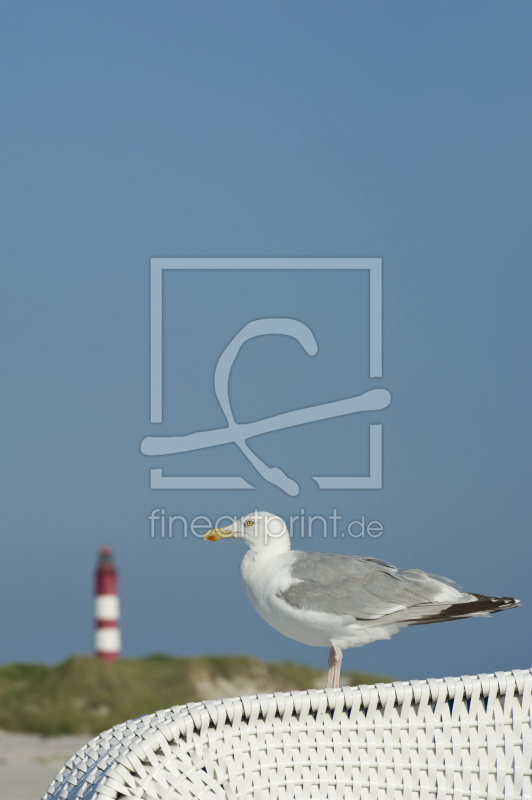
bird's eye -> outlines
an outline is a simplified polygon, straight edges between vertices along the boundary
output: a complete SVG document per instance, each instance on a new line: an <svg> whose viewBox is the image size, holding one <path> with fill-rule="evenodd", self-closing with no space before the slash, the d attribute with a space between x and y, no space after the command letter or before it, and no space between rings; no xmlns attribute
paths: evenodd
<svg viewBox="0 0 532 800"><path fill-rule="evenodd" d="M251 526L255 523L251 520L247 520L245 524L247 525L245 526Z"/></svg>

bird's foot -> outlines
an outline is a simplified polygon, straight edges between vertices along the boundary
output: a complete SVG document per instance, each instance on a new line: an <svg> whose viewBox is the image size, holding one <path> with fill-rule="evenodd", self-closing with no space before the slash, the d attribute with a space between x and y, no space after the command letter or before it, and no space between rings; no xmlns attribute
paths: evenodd
<svg viewBox="0 0 532 800"><path fill-rule="evenodd" d="M328 662L329 669L328 673L327 688L339 688L339 682L342 660L343 656L340 648L334 645L330 647L330 654Z"/></svg>

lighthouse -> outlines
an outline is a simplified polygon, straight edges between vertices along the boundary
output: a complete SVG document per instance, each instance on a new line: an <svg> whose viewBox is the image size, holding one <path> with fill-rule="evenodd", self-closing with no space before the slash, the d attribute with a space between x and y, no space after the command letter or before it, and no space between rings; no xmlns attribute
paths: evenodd
<svg viewBox="0 0 532 800"><path fill-rule="evenodd" d="M100 549L98 563L95 575L95 653L98 658L111 662L116 660L119 656L121 648L121 637L119 623L120 615L118 589L118 576L115 566L111 548L105 546Z"/></svg>

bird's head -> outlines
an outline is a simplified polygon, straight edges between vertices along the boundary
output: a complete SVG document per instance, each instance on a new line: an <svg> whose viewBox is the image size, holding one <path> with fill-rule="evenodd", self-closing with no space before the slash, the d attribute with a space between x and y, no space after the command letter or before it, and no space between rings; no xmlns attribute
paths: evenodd
<svg viewBox="0 0 532 800"><path fill-rule="evenodd" d="M227 538L232 538L242 540L253 550L258 551L268 546L268 552L285 552L290 550L290 536L284 521L279 516L265 512L256 511L242 517L231 525L223 528L210 529L205 536L205 540L212 541Z"/></svg>

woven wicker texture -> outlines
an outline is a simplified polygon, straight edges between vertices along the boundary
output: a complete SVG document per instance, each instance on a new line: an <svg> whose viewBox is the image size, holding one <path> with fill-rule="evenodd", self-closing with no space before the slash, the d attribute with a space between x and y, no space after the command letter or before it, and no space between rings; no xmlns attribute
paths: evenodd
<svg viewBox="0 0 532 800"><path fill-rule="evenodd" d="M531 670L510 673L332 689L224 699L176 707L121 724L89 741L63 766L43 798L90 798L95 800L128 797L168 800L172 798L335 798L462 798L532 798Z"/></svg>

